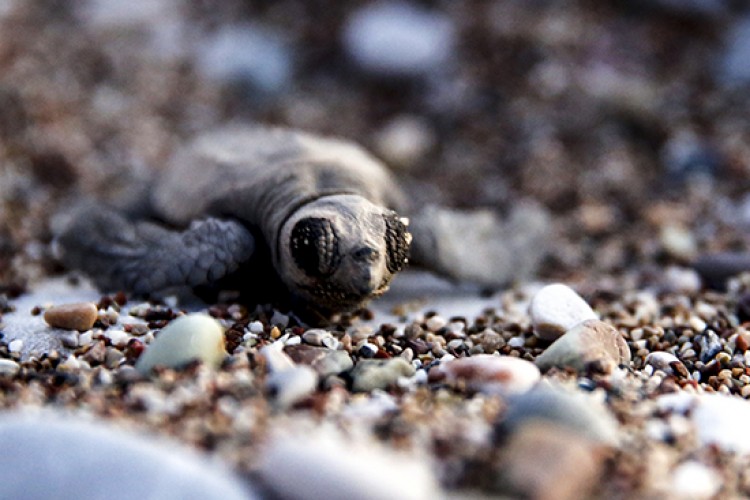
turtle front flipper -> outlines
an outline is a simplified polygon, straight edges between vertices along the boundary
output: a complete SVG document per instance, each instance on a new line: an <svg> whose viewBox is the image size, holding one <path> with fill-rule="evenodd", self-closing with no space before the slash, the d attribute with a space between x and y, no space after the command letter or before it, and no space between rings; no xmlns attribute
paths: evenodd
<svg viewBox="0 0 750 500"><path fill-rule="evenodd" d="M98 206L87 206L75 214L56 239L57 253L63 264L70 268L80 270L89 275L100 288L107 290L125 290L138 294L145 294L176 286L197 286L211 283L234 271L253 254L255 246L253 237L248 229L237 221L212 218L195 221L183 232L170 230L150 222L132 222L116 211Z"/></svg>

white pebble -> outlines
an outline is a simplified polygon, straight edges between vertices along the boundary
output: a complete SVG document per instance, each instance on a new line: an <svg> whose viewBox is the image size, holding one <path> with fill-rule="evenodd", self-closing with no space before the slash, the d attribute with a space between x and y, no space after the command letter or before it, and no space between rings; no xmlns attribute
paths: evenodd
<svg viewBox="0 0 750 500"><path fill-rule="evenodd" d="M0 359L0 375L9 375L11 376L16 374L20 369L20 365L13 360L9 359Z"/></svg>
<svg viewBox="0 0 750 500"><path fill-rule="evenodd" d="M584 299L579 296L574 290L563 284L558 283L545 286L533 297L529 306L529 310L535 335L546 340L553 340L557 338L570 328L586 320L599 318Z"/></svg>
<svg viewBox="0 0 750 500"><path fill-rule="evenodd" d="M718 473L699 462L692 460L683 463L676 467L672 474L672 484L671 493L677 498L689 500L706 500L715 497L718 493L723 482Z"/></svg>
<svg viewBox="0 0 750 500"><path fill-rule="evenodd" d="M540 371L533 363L519 358L508 356L497 356L485 354L479 354L469 357L459 358L444 362L437 367L433 369L438 376L444 376L444 381L451 385L464 381L470 388L487 393L512 394L519 394L527 391L537 383L541 377ZM431 370L430 375L434 376Z"/></svg>
<svg viewBox="0 0 750 500"><path fill-rule="evenodd" d="M447 325L447 320L442 317L438 315L434 315L427 319L425 323L428 330L432 332L436 332Z"/></svg>
<svg viewBox="0 0 750 500"><path fill-rule="evenodd" d="M274 396L275 403L282 409L287 408L307 397L315 391L318 383L318 374L310 367L304 365L285 370L273 372L267 379L267 389L271 391Z"/></svg>
<svg viewBox="0 0 750 500"><path fill-rule="evenodd" d="M115 330L109 329L104 332L104 337L110 340L111 344L117 347L126 347L131 338L129 334L124 331L120 330Z"/></svg>
<svg viewBox="0 0 750 500"><path fill-rule="evenodd" d="M523 347L525 344L525 339L521 336L517 336L510 339L509 339L507 344L511 347Z"/></svg>
<svg viewBox="0 0 750 500"><path fill-rule="evenodd" d="M375 138L377 151L391 165L395 165L406 168L415 164L433 147L436 141L434 134L427 121L417 116L405 115L396 117L379 130Z"/></svg>
<svg viewBox="0 0 750 500"><path fill-rule="evenodd" d="M59 369L68 370L74 371L80 369L80 364L78 359L74 355L70 355L66 360L58 365Z"/></svg>
<svg viewBox="0 0 750 500"><path fill-rule="evenodd" d="M78 345L81 347L89 345L93 340L93 333L90 329L88 331L81 333L78 338Z"/></svg>
<svg viewBox="0 0 750 500"><path fill-rule="evenodd" d="M248 326L249 331L254 334L259 334L263 332L264 331L264 327L262 322L258 321L252 321Z"/></svg>
<svg viewBox="0 0 750 500"><path fill-rule="evenodd" d="M358 9L346 20L343 30L343 43L347 52L360 67L371 73L388 76L418 76L438 72L453 56L455 41L455 27L448 16L439 12L422 8L416 5L404 2L374 2Z"/></svg>
<svg viewBox="0 0 750 500"><path fill-rule="evenodd" d="M161 330L141 356L136 364L136 368L142 373L147 374L156 366L160 365L173 368L177 368L194 360L199 360L208 366L218 366L226 355L224 340L224 330L216 320L205 314L188 314L174 320Z"/></svg>
<svg viewBox="0 0 750 500"><path fill-rule="evenodd" d="M16 339L11 341L8 345L9 351L13 353L19 352L22 350L23 346L23 340L19 339Z"/></svg>

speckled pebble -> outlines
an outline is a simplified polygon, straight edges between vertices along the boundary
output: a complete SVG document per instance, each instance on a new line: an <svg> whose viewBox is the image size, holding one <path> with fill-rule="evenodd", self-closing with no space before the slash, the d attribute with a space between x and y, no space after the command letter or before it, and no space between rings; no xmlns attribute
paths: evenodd
<svg viewBox="0 0 750 500"><path fill-rule="evenodd" d="M72 330L85 331L91 329L98 317L98 310L95 304L87 302L79 303L66 304L54 306L46 310L44 314L44 319L50 327Z"/></svg>
<svg viewBox="0 0 750 500"><path fill-rule="evenodd" d="M449 360L430 370L430 381L443 381L453 386L464 384L470 389L477 390L487 393L514 394L525 392L534 386L540 379L541 375L539 369L531 362L518 358L507 356L497 356L485 354L480 354L469 357Z"/></svg>
<svg viewBox="0 0 750 500"><path fill-rule="evenodd" d="M409 377L414 375L415 369L412 365L402 358L392 358L387 360L373 359L360 359L351 372L353 390L359 392L368 392L377 389L384 389L396 383L400 377Z"/></svg>
<svg viewBox="0 0 750 500"><path fill-rule="evenodd" d="M186 364L193 360L199 360L209 366L218 366L224 358L226 354L223 328L216 320L204 314L191 314L175 319L160 331L138 360L136 367L142 374L147 374L156 366L162 365L168 367L177 368Z"/></svg>
<svg viewBox="0 0 750 500"><path fill-rule="evenodd" d="M669 374L673 374L674 370L671 365L673 363L682 363L677 357L669 353L661 351L653 352L648 354L645 360L646 365L651 365L654 369L661 370Z"/></svg>
<svg viewBox="0 0 750 500"><path fill-rule="evenodd" d="M598 317L585 300L569 287L559 283L545 286L534 295L529 306L529 310L535 335L546 340L555 340L572 327L586 320L598 319Z"/></svg>
<svg viewBox="0 0 750 500"><path fill-rule="evenodd" d="M609 371L618 365L630 363L631 357L630 349L620 333L613 327L607 323L597 320L588 320L575 326L554 342L535 360L536 364L543 372L553 367L564 368L572 368L580 372L586 371L592 363L597 362L602 370Z"/></svg>

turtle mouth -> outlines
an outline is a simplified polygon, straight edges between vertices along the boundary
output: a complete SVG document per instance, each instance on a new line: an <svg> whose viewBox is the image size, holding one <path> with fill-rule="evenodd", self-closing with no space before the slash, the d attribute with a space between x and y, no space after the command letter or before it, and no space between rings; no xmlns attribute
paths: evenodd
<svg viewBox="0 0 750 500"><path fill-rule="evenodd" d="M355 309L370 299L382 296L389 289L390 279L384 279L375 290L371 290L363 293L359 293L343 290L330 283L321 283L314 285L306 285L300 286L311 298L315 304L333 310L343 311Z"/></svg>

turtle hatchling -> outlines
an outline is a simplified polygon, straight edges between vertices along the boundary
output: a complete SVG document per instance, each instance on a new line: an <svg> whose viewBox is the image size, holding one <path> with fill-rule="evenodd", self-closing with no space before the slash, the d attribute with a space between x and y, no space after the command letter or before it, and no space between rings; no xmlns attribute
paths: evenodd
<svg viewBox="0 0 750 500"><path fill-rule="evenodd" d="M125 290L137 294L150 294L177 287L253 290L259 295L280 292L291 307L321 320L335 313L354 310L387 291L393 277L412 259L438 272L454 278L493 283L517 276L519 267L509 232L530 230L523 240L538 249L540 235L547 231L544 222L529 229L528 213L515 222L516 228L501 227L493 216L460 214L458 222L452 212L432 207L415 213L411 223L400 215L408 210L407 199L382 163L353 143L288 129L256 126L234 126L200 135L178 151L133 207L122 209L104 200L82 203L67 219L57 235L57 253L68 268L82 270L104 291ZM477 260L485 262L504 258L503 269L477 268ZM473 257L456 249L472 246L474 238L485 246ZM147 218L134 218L134 212L149 213ZM547 220L533 209L532 219Z"/></svg>

